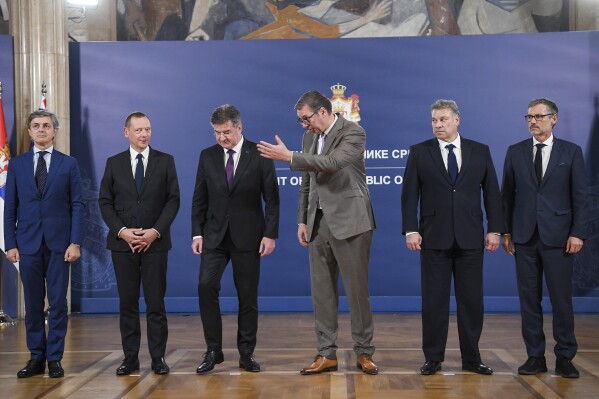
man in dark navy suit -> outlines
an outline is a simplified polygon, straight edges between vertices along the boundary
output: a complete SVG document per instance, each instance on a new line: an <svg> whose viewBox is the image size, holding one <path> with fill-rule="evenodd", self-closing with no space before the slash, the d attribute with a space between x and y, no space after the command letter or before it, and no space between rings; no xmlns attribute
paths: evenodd
<svg viewBox="0 0 599 399"><path fill-rule="evenodd" d="M25 320L27 345L30 352L30 361L16 374L21 379L44 373L47 359L50 378L63 377L64 371L61 365L68 320L67 294L70 264L80 257L80 245L83 239L83 219L84 205L81 194L80 172L76 160L54 149L53 144L60 123L52 112L41 110L30 114L27 125L33 145L31 150L12 159L9 164L6 188L6 197L4 211L4 230L7 259L13 263L20 262L21 279L23 284L26 314ZM50 309L48 320L48 332L46 336L44 310L46 293Z"/></svg>
<svg viewBox="0 0 599 399"><path fill-rule="evenodd" d="M462 137L458 132L460 116L457 104L452 100L436 100L431 107L434 138L411 147L403 181L402 204L403 232L406 236L407 247L411 250L419 250L421 259L423 346L425 362L420 370L422 375L431 375L440 370L444 358L449 321L450 287L453 274L457 307L458 329L463 370L484 374L492 374L493 370L481 361L478 344L482 330L484 313L483 294L483 248L492 252L498 248L503 224L500 193L495 170L488 146ZM487 218L487 235L484 234L481 192Z"/></svg>
<svg viewBox="0 0 599 399"><path fill-rule="evenodd" d="M115 372L120 376L126 376L139 369L138 353L140 349L141 333L139 310L140 282L142 286L146 306L147 334L148 346L151 358L151 368L155 374L168 374L170 370L164 358L168 336L168 328L164 298L166 291L168 252L171 248L170 227L176 216L180 205L179 185L173 156L154 149L149 146L152 133L150 119L142 112L133 112L125 120L124 135L130 144L127 150L108 158L100 187L99 204L103 219L108 227L107 248L111 250L119 297L120 315L120 328L124 359Z"/></svg>
<svg viewBox="0 0 599 399"><path fill-rule="evenodd" d="M555 102L543 98L530 101L526 117L532 137L509 147L505 159L502 188L505 223L504 250L515 257L522 321L522 332L529 359L518 369L519 374L530 375L547 371L545 356L546 343L543 328L543 311L541 305L544 274L553 310L553 333L556 343L554 350L556 357L556 374L569 378L578 378L580 373L571 362L577 351L572 302L572 279L574 255L580 251L587 234L587 205L584 162L581 148L577 145L555 137L551 132L558 119L558 109Z"/></svg>
<svg viewBox="0 0 599 399"><path fill-rule="evenodd" d="M203 360L196 369L197 374L207 373L224 360L222 349L222 324L219 302L220 281L228 262L232 262L234 280L239 299L237 345L240 356L239 367L249 372L260 372L260 366L254 356L258 323L258 291L261 257L271 254L275 248L275 241L278 236L279 214L279 192L274 162L261 157L254 142L247 140L242 134L243 127L240 113L236 107L226 104L215 109L211 117L211 122L217 144L203 150L200 155L192 204L192 252L201 256L198 291L201 317L207 349Z"/></svg>

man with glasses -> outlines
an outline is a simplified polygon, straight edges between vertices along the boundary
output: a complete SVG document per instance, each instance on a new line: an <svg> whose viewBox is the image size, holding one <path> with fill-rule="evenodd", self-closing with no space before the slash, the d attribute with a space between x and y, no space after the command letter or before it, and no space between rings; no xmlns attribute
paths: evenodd
<svg viewBox="0 0 599 399"><path fill-rule="evenodd" d="M301 153L289 151L277 135L275 145L261 141L257 146L263 157L288 162L292 170L302 171L298 210L298 230L297 235L300 245L309 248L311 287L318 343L318 354L312 364L299 371L305 375L337 370L336 341L338 330L337 316L338 308L338 275L341 274L350 309L352 337L355 341L354 351L357 356L357 367L367 374L378 374L378 368L372 359L375 348L371 343L374 329L370 305L368 282L368 263L375 221L368 188L366 182L364 154L366 135L362 127L332 112L332 105L328 98L314 89L302 95L295 105L299 123L308 130L304 133Z"/></svg>
<svg viewBox="0 0 599 399"><path fill-rule="evenodd" d="M258 323L258 291L261 257L270 255L275 250L275 241L278 236L279 214L279 192L274 162L261 157L256 148L256 144L246 139L242 134L243 127L240 113L236 107L226 104L215 109L211 117L211 122L217 144L203 150L200 155L192 204L192 252L201 256L198 291L200 312L207 349L203 360L196 369L197 374L206 373L224 361L222 349L222 323L219 302L220 281L228 262L232 262L234 280L239 300L237 345L240 356L239 367L250 372L260 372L260 366L254 356Z"/></svg>
<svg viewBox="0 0 599 399"><path fill-rule="evenodd" d="M581 148L577 145L554 136L552 131L558 119L558 109L556 103L541 97L530 102L525 117L532 137L509 147L505 159L502 188L505 221L504 250L515 258L522 322L522 332L528 356L527 361L518 368L518 374L531 375L547 371L545 356L546 343L543 328L543 310L541 304L544 274L552 306L553 318L553 335L555 340L556 374L568 378L579 378L579 372L571 362L577 351L572 302L572 279L574 255L582 249L587 233L587 206L584 161Z"/></svg>
<svg viewBox="0 0 599 399"><path fill-rule="evenodd" d="M460 115L457 104L452 100L438 99L431 106L433 138L412 146L405 170L401 202L402 210L403 233L409 250L420 251L422 295L422 347L426 361L420 369L421 375L432 375L441 370L441 364L444 360L449 323L450 292L452 277L454 281L462 370L488 375L494 371L482 362L479 350L479 342L483 326L484 314L483 291L483 249L492 252L498 249L503 223L500 192L495 170L488 146L461 136L458 132ZM487 234L484 233L481 193L487 221Z"/></svg>

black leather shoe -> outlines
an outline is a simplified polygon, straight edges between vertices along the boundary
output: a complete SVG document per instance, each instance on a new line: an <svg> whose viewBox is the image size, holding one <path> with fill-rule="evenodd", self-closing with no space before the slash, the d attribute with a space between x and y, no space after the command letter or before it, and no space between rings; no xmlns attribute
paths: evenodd
<svg viewBox="0 0 599 399"><path fill-rule="evenodd" d="M166 364L165 360L162 356L161 358L157 358L152 360L151 366L152 372L153 370L155 374L162 375L169 374L170 370L169 366Z"/></svg>
<svg viewBox="0 0 599 399"><path fill-rule="evenodd" d="M30 359L24 368L18 371L17 376L19 378L27 378L31 377L35 375L44 374L45 368L45 361L37 359Z"/></svg>
<svg viewBox="0 0 599 399"><path fill-rule="evenodd" d="M136 371L139 371L140 366L139 364L139 360L132 361L130 360L125 359L122 363L116 370L116 375L118 376L122 376L129 375Z"/></svg>
<svg viewBox="0 0 599 399"><path fill-rule="evenodd" d="M201 374L205 373L212 370L216 364L221 364L224 360L224 356L222 351L209 351L204 354L204 358L203 362L199 364L196 370L196 373Z"/></svg>
<svg viewBox="0 0 599 399"><path fill-rule="evenodd" d="M479 374L485 375L489 375L493 374L493 370L492 369L481 362L462 362L462 370L467 371L473 372Z"/></svg>
<svg viewBox="0 0 599 399"><path fill-rule="evenodd" d="M579 378L579 372L569 359L557 359L556 364L555 373L565 378Z"/></svg>
<svg viewBox="0 0 599 399"><path fill-rule="evenodd" d="M441 371L441 362L429 360L427 360L420 369L421 375L433 375L437 373L435 372Z"/></svg>
<svg viewBox="0 0 599 399"><path fill-rule="evenodd" d="M543 372L547 372L546 361L544 357L539 358L535 357L529 357L523 365L518 368L518 374L523 375L534 375Z"/></svg>
<svg viewBox="0 0 599 399"><path fill-rule="evenodd" d="M260 365L255 359L253 354L248 354L250 355L241 355L240 357L239 364L239 368L244 369L249 372L259 372L260 370Z"/></svg>
<svg viewBox="0 0 599 399"><path fill-rule="evenodd" d="M61 365L61 361L49 361L48 363L49 377L52 378L59 378L64 377L64 370Z"/></svg>

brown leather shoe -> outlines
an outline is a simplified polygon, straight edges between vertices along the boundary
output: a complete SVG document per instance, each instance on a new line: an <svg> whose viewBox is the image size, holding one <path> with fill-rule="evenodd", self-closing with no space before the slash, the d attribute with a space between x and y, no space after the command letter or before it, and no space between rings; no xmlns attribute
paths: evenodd
<svg viewBox="0 0 599 399"><path fill-rule="evenodd" d="M338 367L338 363L336 359L329 359L318 354L315 358L313 363L309 366L301 370L300 369L300 374L305 375L319 374L323 372L337 371Z"/></svg>
<svg viewBox="0 0 599 399"><path fill-rule="evenodd" d="M372 360L371 356L368 354L362 354L358 356L357 361L357 367L365 373L367 374L371 374L373 375L378 374L378 367Z"/></svg>

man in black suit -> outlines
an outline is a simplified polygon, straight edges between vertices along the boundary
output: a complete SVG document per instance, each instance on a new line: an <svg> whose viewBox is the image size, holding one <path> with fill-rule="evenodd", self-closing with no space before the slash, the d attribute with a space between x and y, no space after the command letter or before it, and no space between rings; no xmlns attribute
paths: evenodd
<svg viewBox="0 0 599 399"><path fill-rule="evenodd" d="M435 138L411 147L403 181L402 204L403 233L406 237L407 247L411 250L420 250L421 268L424 365L420 369L422 375L430 375L440 371L444 358L448 329L451 279L453 274L457 307L458 329L463 370L489 375L493 373L491 368L482 363L478 345L483 325L484 308L483 301L483 248L492 252L498 248L503 224L500 193L495 170L488 146L462 137L458 132L460 117L457 105L454 101L439 99L432 104L432 127ZM481 189L487 220L487 235L484 234Z"/></svg>
<svg viewBox="0 0 599 399"><path fill-rule="evenodd" d="M518 370L518 374L531 375L547 371L545 356L545 336L543 332L543 312L541 304L544 273L553 312L553 333L556 343L554 350L556 357L556 374L569 378L578 378L580 373L571 362L577 351L572 302L572 279L574 254L580 251L587 234L587 205L584 162L581 148L577 145L555 137L551 132L558 119L558 107L553 101L542 98L530 101L526 117L531 137L509 147L505 160L502 189L506 231L503 244L505 251L515 257L522 321L522 332L528 356L527 360Z"/></svg>
<svg viewBox="0 0 599 399"><path fill-rule="evenodd" d="M166 288L168 253L171 247L170 227L177 214L180 203L179 189L174 160L172 156L149 147L152 132L149 118L141 112L135 112L126 117L124 133L130 144L129 149L108 159L100 188L99 202L102 216L108 227L107 248L112 251L112 259L116 277L120 303L120 329L125 359L116 371L116 375L128 375L139 369L138 357L141 335L139 312L140 280L143 287L146 306L148 347L152 359L151 368L157 374L169 374L169 368L164 359L168 334L167 320L164 299Z"/></svg>
<svg viewBox="0 0 599 399"><path fill-rule="evenodd" d="M279 192L274 162L261 157L256 148L256 144L244 138L240 112L233 105L225 104L215 109L211 117L211 121L217 144L203 150L200 155L192 204L192 249L194 254L201 255L198 291L200 310L207 350L196 371L199 375L205 373L224 361L222 349L222 324L219 302L220 280L228 262L232 262L234 280L239 300L237 346L240 354L239 367L252 372L260 372L260 366L254 357L258 318L258 290L260 270L260 257L270 255L275 250L275 240L278 236L279 212Z"/></svg>

